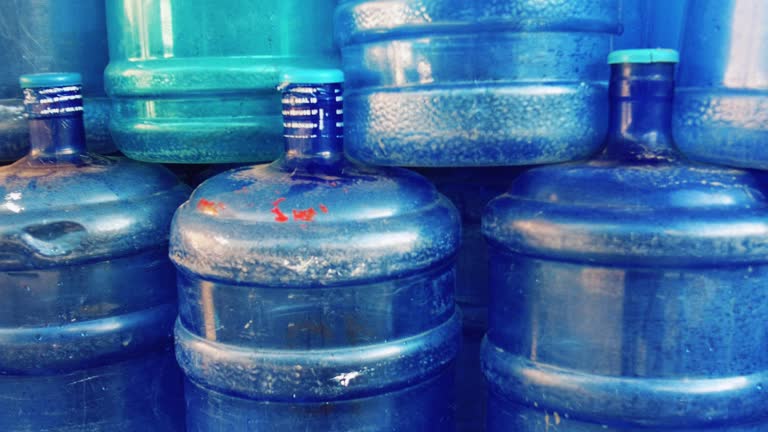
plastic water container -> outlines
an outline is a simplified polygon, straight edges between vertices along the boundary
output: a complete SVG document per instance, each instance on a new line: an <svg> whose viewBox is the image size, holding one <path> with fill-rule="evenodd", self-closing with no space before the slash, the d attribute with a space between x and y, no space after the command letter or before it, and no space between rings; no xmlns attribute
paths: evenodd
<svg viewBox="0 0 768 432"><path fill-rule="evenodd" d="M295 70L287 73L282 96L286 155L272 164L234 169L205 181L175 214L171 237L171 257L179 269L180 316L176 326L177 358L188 379L186 388L188 431L298 430L340 432L454 430L453 363L459 349L461 319L454 304L455 258L461 236L457 210L424 178L406 170L369 168L348 161L343 155L342 75L339 70Z"/></svg>
<svg viewBox="0 0 768 432"><path fill-rule="evenodd" d="M709 162L748 168L768 169L768 149L765 145L768 140L768 26L768 3L762 0L726 0L708 1L690 0L685 29L679 84L677 89L673 130L680 150L692 158Z"/></svg>
<svg viewBox="0 0 768 432"><path fill-rule="evenodd" d="M613 49L656 48L660 47L680 49L682 28L685 20L686 8L688 0L620 0L620 11L622 30L622 34L614 38Z"/></svg>
<svg viewBox="0 0 768 432"><path fill-rule="evenodd" d="M768 429L768 356L764 314L768 313L768 177L764 174L689 163L676 151L671 132L674 63L678 56L674 50L615 51L611 56L611 124L605 151L591 162L537 168L520 175L507 193L491 202L482 222L491 253L489 330L482 349L482 367L490 386L489 431L719 431L760 431Z"/></svg>
<svg viewBox="0 0 768 432"><path fill-rule="evenodd" d="M503 168L484 167L480 168L420 168L418 172L426 176L458 209L462 220L462 238L457 260L456 302L463 314L462 345L456 364L456 387L457 405L456 420L458 432L480 432L485 430L487 391L480 367L480 343L487 329L488 279L488 256L486 243L481 232L481 215L488 202L505 191L519 172L520 168Z"/></svg>
<svg viewBox="0 0 768 432"><path fill-rule="evenodd" d="M584 158L596 151L607 128L607 72L602 66L610 48L611 34L618 33L618 0L578 0L560 1L518 0L341 0L335 15L336 37L342 49L344 69L348 79L346 133L349 140L347 151L352 158L379 165L424 166L474 166L542 164Z"/></svg>
<svg viewBox="0 0 768 432"><path fill-rule="evenodd" d="M115 152L108 129L110 107L103 88L103 73L108 61L105 21L104 0L3 0L0 16L0 97L0 161L14 161L24 156L29 150L28 132L21 95L18 86L18 77L23 74L69 70L81 70L84 79L85 117L88 147L92 150L103 153Z"/></svg>
<svg viewBox="0 0 768 432"><path fill-rule="evenodd" d="M19 432L117 432L152 431L183 431L183 380L173 356L172 330L176 309L175 272L167 256L168 234L173 211L190 193L168 170L119 158L102 157L85 152L80 74L30 74L22 77L32 152L12 165L0 168L0 284L4 293L0 306L0 430Z"/></svg>
<svg viewBox="0 0 768 432"><path fill-rule="evenodd" d="M337 66L338 54L333 44L332 21L335 0L108 0L107 5L110 63L105 74L107 91L115 105L110 127L117 145L129 157L145 161L175 163L215 163L271 161L280 156L282 149L279 98L274 91L279 79L279 70L288 66Z"/></svg>

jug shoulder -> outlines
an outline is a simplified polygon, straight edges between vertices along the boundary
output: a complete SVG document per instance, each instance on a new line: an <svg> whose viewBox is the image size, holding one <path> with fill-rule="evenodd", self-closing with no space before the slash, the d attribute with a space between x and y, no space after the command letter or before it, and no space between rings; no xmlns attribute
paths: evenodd
<svg viewBox="0 0 768 432"><path fill-rule="evenodd" d="M0 259L0 269L35 268L71 264L137 253L145 249L163 244L167 240L170 220L174 210L188 195L189 189L165 168L138 163L127 159L86 155L76 164L43 165L30 162L27 158L0 169L0 196L3 200L0 210L0 218L3 222L0 237L6 251Z"/></svg>
<svg viewBox="0 0 768 432"><path fill-rule="evenodd" d="M296 170L277 163L236 169L204 182L177 212L172 230L171 256L178 266L192 273L221 279L270 285L338 284L390 277L414 272L440 264L454 255L458 246L460 231L458 213L451 203L439 194L431 184L417 174L400 169L373 169L346 162L331 170Z"/></svg>

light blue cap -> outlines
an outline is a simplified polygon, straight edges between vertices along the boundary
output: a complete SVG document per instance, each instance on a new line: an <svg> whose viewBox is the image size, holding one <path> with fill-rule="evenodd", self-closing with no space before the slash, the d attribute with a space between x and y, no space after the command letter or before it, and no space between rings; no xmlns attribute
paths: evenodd
<svg viewBox="0 0 768 432"><path fill-rule="evenodd" d="M281 74L280 81L285 84L321 84L344 83L344 75L341 70L332 68L291 68L283 70Z"/></svg>
<svg viewBox="0 0 768 432"><path fill-rule="evenodd" d="M22 75L19 79L20 84L22 88L34 88L57 87L76 85L82 85L82 78L79 73L63 72L55 72L53 73L42 73Z"/></svg>
<svg viewBox="0 0 768 432"><path fill-rule="evenodd" d="M638 63L642 64L659 63L679 63L679 55L677 51L672 49L654 48L656 49L635 49L619 50L611 52L608 57L608 64Z"/></svg>

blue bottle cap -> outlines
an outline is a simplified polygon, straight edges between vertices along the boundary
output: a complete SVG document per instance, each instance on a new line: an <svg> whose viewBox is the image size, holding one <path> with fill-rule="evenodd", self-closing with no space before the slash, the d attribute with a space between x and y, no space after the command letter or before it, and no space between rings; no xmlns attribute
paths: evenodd
<svg viewBox="0 0 768 432"><path fill-rule="evenodd" d="M321 84L344 83L344 75L342 71L338 69L326 68L291 68L283 71L280 78L280 82L288 84Z"/></svg>
<svg viewBox="0 0 768 432"><path fill-rule="evenodd" d="M33 88L56 87L60 87L74 85L82 85L82 78L79 73L63 72L57 72L53 73L43 73L22 75L19 79L20 84L22 88Z"/></svg>
<svg viewBox="0 0 768 432"><path fill-rule="evenodd" d="M676 50L670 49L654 48L656 49L635 49L619 50L611 52L608 57L608 64L637 63L649 64L652 63L679 63L679 55Z"/></svg>

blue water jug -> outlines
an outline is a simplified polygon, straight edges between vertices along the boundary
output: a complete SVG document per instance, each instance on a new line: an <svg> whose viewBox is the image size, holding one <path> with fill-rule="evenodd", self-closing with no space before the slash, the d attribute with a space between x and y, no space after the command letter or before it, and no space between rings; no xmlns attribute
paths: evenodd
<svg viewBox="0 0 768 432"><path fill-rule="evenodd" d="M492 201L483 217L483 232L489 242L491 292L489 330L482 348L482 367L490 385L489 431L512 431L762 431L768 429L768 356L764 314L768 313L768 178L764 174L689 163L676 151L671 132L673 73L678 54L673 50L614 51L611 56L611 121L605 151L591 162L537 168L520 175L507 193Z"/></svg>
<svg viewBox="0 0 768 432"><path fill-rule="evenodd" d="M379 165L428 166L471 166L536 164L566 161L585 157L596 151L607 127L607 111L604 101L607 96L607 73L602 66L609 51L611 33L618 33L618 0L572 0L566 1L498 0L341 0L335 18L337 40L342 47L343 62L348 81L346 113L348 152L352 158Z"/></svg>
<svg viewBox="0 0 768 432"><path fill-rule="evenodd" d="M488 260L487 247L480 228L482 211L489 201L505 191L519 172L519 168L493 167L476 168L425 168L417 170L429 179L458 209L462 220L462 238L457 260L456 302L463 314L462 345L456 363L456 389L457 402L456 423L458 432L480 432L485 430L487 390L480 368L480 344L487 328L488 276Z"/></svg>
<svg viewBox="0 0 768 432"><path fill-rule="evenodd" d="M768 169L768 149L765 145L768 140L768 26L768 3L762 0L690 0L685 28L679 83L677 90L673 128L676 140L682 152L693 158L709 162L748 168Z"/></svg>
<svg viewBox="0 0 768 432"><path fill-rule="evenodd" d="M460 318L454 304L455 258L460 236L459 214L422 176L404 170L368 168L348 161L343 155L342 72L322 69L288 71L282 95L286 155L272 164L238 168L206 180L177 212L172 227L170 255L179 270L180 316L176 326L177 358L188 379L186 388L188 431L250 431L255 430L348 432L453 430L453 363L460 345Z"/></svg>
<svg viewBox="0 0 768 432"><path fill-rule="evenodd" d="M107 0L110 63L105 73L107 92L113 98L114 108L110 127L117 145L124 154L138 160L172 163L216 163L272 161L282 153L282 130L278 96L274 91L282 68L289 66L338 67L338 53L333 43L332 20L335 0Z"/></svg>
<svg viewBox="0 0 768 432"><path fill-rule="evenodd" d="M652 48L662 47L680 49L680 43L682 27L685 19L687 0L619 0L622 31L621 35L614 38L613 49Z"/></svg>
<svg viewBox="0 0 768 432"><path fill-rule="evenodd" d="M108 129L110 107L103 88L103 73L108 61L104 5L104 0L4 0L0 17L0 109L0 161L14 161L24 156L29 150L28 132L21 95L18 89L18 77L23 74L69 70L81 70L84 78L85 117L88 146L91 150L106 153L115 151Z"/></svg>
<svg viewBox="0 0 768 432"><path fill-rule="evenodd" d="M85 152L83 112L80 74L53 73L22 76L21 80L29 122L30 154L15 163L0 168L0 286L4 295L0 305L0 430L19 432L86 432L183 431L182 376L173 359L172 328L176 310L173 267L167 257L168 234L173 211L190 193L168 170L119 158L102 157Z"/></svg>

